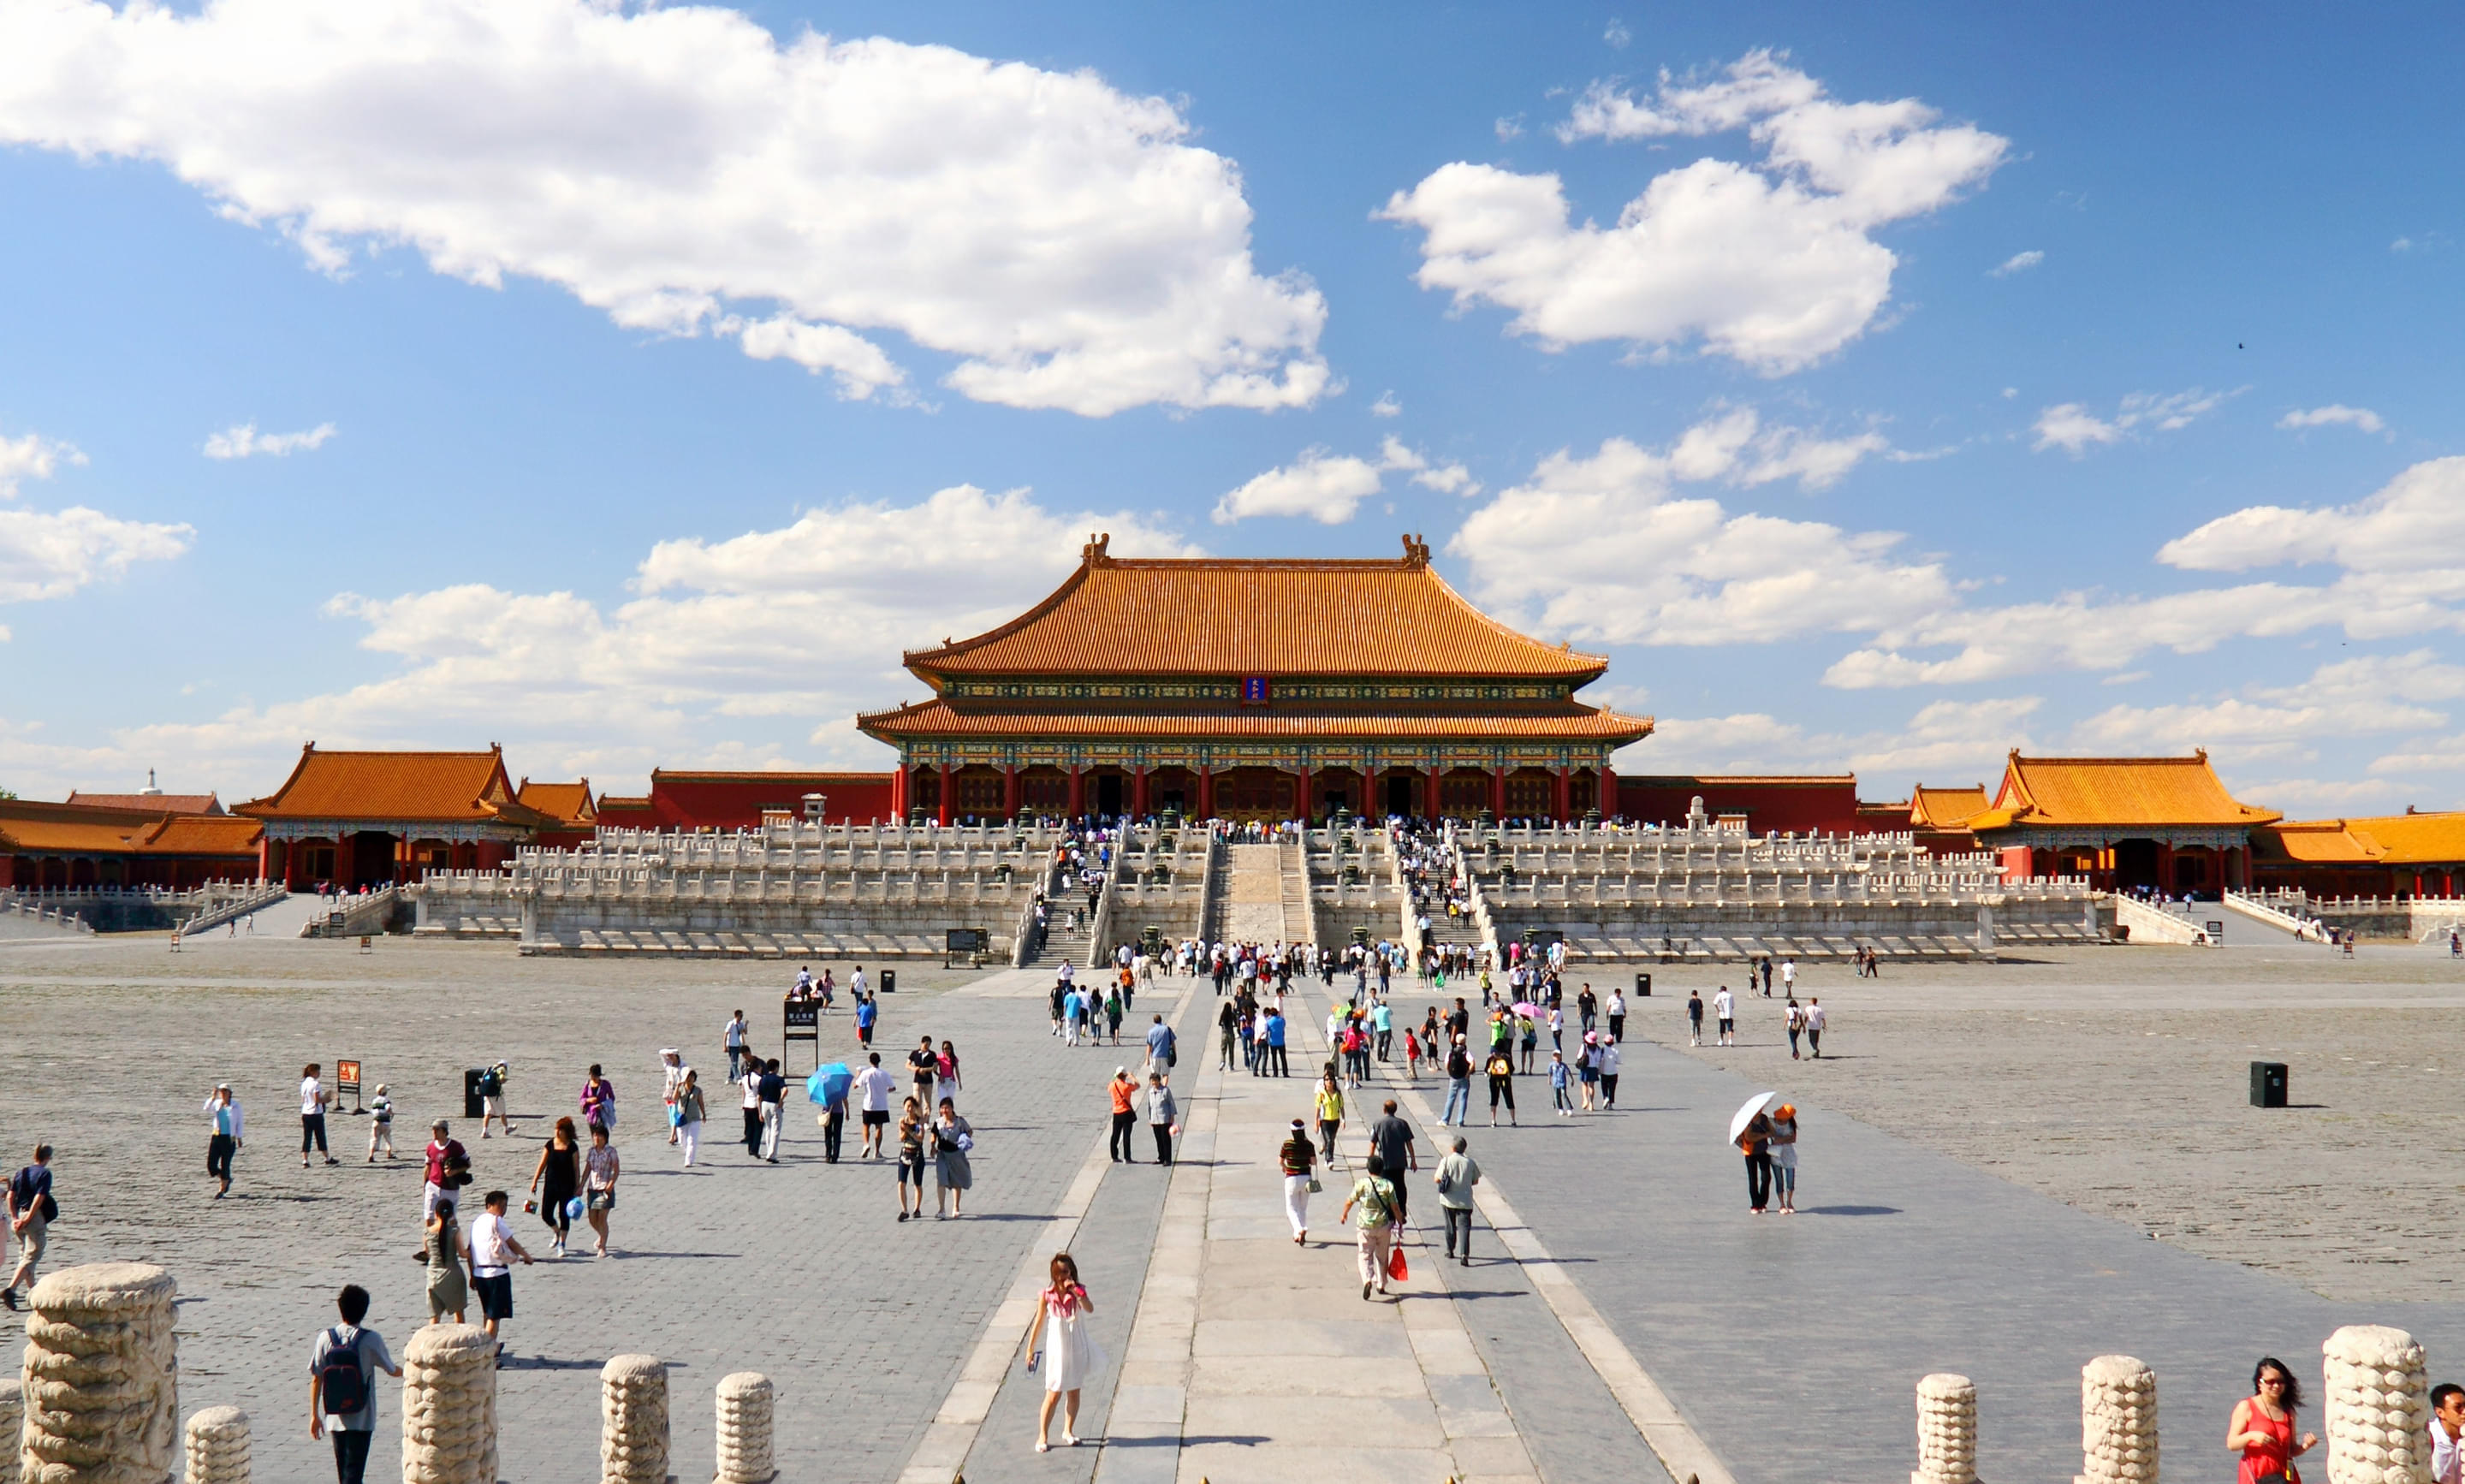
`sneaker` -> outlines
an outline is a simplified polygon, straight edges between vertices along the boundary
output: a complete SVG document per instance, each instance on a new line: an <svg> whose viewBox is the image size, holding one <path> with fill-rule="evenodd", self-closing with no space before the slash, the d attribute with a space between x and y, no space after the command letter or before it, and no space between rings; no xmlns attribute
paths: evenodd
<svg viewBox="0 0 2465 1484"><path fill-rule="evenodd" d="M911 1219L909 1213L903 1209L898 1214L897 1221L903 1223Z"/></svg>
<svg viewBox="0 0 2465 1484"><path fill-rule="evenodd" d="M19 1303L13 1287L0 1290L0 1303L4 1303L9 1310L15 1311L19 1309Z"/></svg>
<svg viewBox="0 0 2465 1484"><path fill-rule="evenodd" d="M1362 1296L1365 1302L1369 1299L1372 1292L1373 1284L1368 1281L1364 1281L1362 1288Z"/></svg>

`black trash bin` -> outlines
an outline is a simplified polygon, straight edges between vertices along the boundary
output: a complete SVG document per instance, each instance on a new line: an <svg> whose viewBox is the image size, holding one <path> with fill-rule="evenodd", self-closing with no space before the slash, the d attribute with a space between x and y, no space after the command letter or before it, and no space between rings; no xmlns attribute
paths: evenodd
<svg viewBox="0 0 2465 1484"><path fill-rule="evenodd" d="M481 1079L486 1075L487 1068L467 1068L464 1074L463 1104L463 1117L467 1119L479 1119L485 1116L485 1106L480 1088Z"/></svg>
<svg viewBox="0 0 2465 1484"><path fill-rule="evenodd" d="M885 969L880 973L879 990L883 993L896 992L896 985L897 975L895 970Z"/></svg>
<svg viewBox="0 0 2465 1484"><path fill-rule="evenodd" d="M2288 1066L2284 1063L2254 1061L2250 1064L2250 1095L2252 1106L2261 1108L2283 1108L2288 1106Z"/></svg>
<svg viewBox="0 0 2465 1484"><path fill-rule="evenodd" d="M1652 973L1637 971L1634 976L1634 991L1637 997L1652 997Z"/></svg>

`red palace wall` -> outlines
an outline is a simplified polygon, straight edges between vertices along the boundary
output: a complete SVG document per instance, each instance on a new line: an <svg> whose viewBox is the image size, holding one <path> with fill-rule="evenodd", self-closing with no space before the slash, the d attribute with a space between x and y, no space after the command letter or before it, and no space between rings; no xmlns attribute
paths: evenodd
<svg viewBox="0 0 2465 1484"><path fill-rule="evenodd" d="M655 774L650 794L652 818L644 822L629 810L612 813L602 805L601 822L613 826L646 825L665 830L730 830L759 827L764 809L785 809L802 816L804 794L824 794L828 822L862 824L894 820L892 772L774 772Z"/></svg>
<svg viewBox="0 0 2465 1484"><path fill-rule="evenodd" d="M1694 799L1700 796L1707 815L1744 814L1749 831L1855 833L1872 827L1860 822L1854 777L1793 779L1726 779L1715 776L1622 776L1617 779L1619 812L1631 822L1682 825ZM1907 829L1904 815L1899 828Z"/></svg>

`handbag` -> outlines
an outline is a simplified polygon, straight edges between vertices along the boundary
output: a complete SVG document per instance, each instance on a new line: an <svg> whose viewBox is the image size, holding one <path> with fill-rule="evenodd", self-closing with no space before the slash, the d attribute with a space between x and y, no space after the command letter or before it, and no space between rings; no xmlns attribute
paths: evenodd
<svg viewBox="0 0 2465 1484"><path fill-rule="evenodd" d="M1399 1245L1391 1248L1388 1267L1388 1277L1396 1282L1406 1280L1410 1277L1409 1266L1403 1248Z"/></svg>
<svg viewBox="0 0 2465 1484"><path fill-rule="evenodd" d="M1308 1178L1307 1190L1314 1194L1322 1192L1321 1180L1313 1172Z"/></svg>

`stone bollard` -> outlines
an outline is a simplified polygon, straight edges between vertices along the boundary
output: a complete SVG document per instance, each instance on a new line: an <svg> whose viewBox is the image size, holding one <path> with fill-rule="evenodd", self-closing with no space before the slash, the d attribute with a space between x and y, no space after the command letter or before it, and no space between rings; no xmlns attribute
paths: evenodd
<svg viewBox="0 0 2465 1484"><path fill-rule="evenodd" d="M603 1368L602 1484L666 1484L669 1449L668 1378L663 1361L649 1355L621 1355L611 1359Z"/></svg>
<svg viewBox="0 0 2465 1484"><path fill-rule="evenodd" d="M2095 1358L2082 1369L2082 1427L2083 1471L2074 1484L2157 1484L2160 1474L2156 1382L2153 1370L2133 1357L2113 1355Z"/></svg>
<svg viewBox="0 0 2465 1484"><path fill-rule="evenodd" d="M233 1406L217 1406L190 1415L186 1428L187 1484L251 1484L250 1424L247 1413Z"/></svg>
<svg viewBox="0 0 2465 1484"><path fill-rule="evenodd" d="M2355 1325L2339 1328L2324 1344L2326 1391L2325 1409L2327 1484L2428 1484L2431 1479L2426 1362L2424 1348L2403 1330L2378 1325Z"/></svg>
<svg viewBox="0 0 2465 1484"><path fill-rule="evenodd" d="M714 1484L768 1484L775 1476L772 1444L774 1389L766 1375L748 1371L730 1374L720 1381L717 1390L717 1471Z"/></svg>
<svg viewBox="0 0 2465 1484"><path fill-rule="evenodd" d="M24 1390L20 1380L0 1380L0 1440L5 1440L6 1446L0 1448L0 1484L20 1484L20 1450L24 1427Z"/></svg>
<svg viewBox="0 0 2465 1484"><path fill-rule="evenodd" d="M149 1264L105 1263L65 1269L40 1280L31 1293L23 1373L25 1413L20 1469L24 1484L167 1484L178 1463L174 1281L165 1270Z"/></svg>
<svg viewBox="0 0 2465 1484"><path fill-rule="evenodd" d="M1920 1466L1911 1475L1911 1484L1975 1484L1976 1390L1968 1377L1937 1372L1921 1379L1917 1385L1917 1398Z"/></svg>
<svg viewBox="0 0 2465 1484"><path fill-rule="evenodd" d="M493 1484L497 1482L496 1345L481 1328L465 1324L432 1324L416 1330L402 1354L402 1473L404 1484Z"/></svg>

